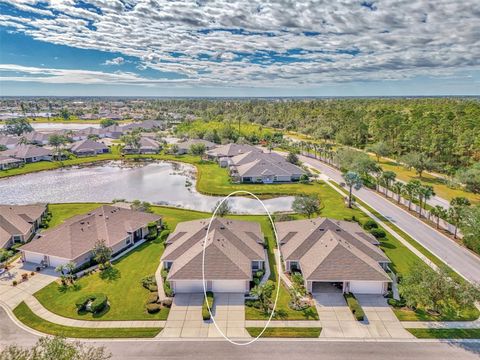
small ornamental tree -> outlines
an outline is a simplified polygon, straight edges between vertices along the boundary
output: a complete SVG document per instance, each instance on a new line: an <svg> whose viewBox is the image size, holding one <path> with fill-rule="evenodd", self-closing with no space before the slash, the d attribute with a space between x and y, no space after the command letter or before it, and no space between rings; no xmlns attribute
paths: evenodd
<svg viewBox="0 0 480 360"><path fill-rule="evenodd" d="M369 151L375 154L378 163L380 161L380 157L388 156L389 155L391 151L389 145L384 142L380 141L371 145L367 148L367 151Z"/></svg>
<svg viewBox="0 0 480 360"><path fill-rule="evenodd" d="M229 200L225 200L222 202L223 201L218 201L215 206L212 212L216 210L216 215L220 217L224 217L231 213L231 206Z"/></svg>
<svg viewBox="0 0 480 360"><path fill-rule="evenodd" d="M319 213L321 209L321 203L319 198L315 195L301 195L295 197L292 206L292 210L297 213L305 215L309 218L313 215Z"/></svg>
<svg viewBox="0 0 480 360"><path fill-rule="evenodd" d="M201 143L196 143L198 144L193 144L191 145L189 150L192 155L198 156L202 159L206 152L206 148L205 144Z"/></svg>
<svg viewBox="0 0 480 360"><path fill-rule="evenodd" d="M286 158L286 161L296 165L299 165L300 163L298 156L293 152L289 152Z"/></svg>
<svg viewBox="0 0 480 360"><path fill-rule="evenodd" d="M93 255L93 259L99 264L103 264L103 265L107 264L110 260L112 255L112 251L110 247L107 246L105 240L100 240L96 242L92 251Z"/></svg>
<svg viewBox="0 0 480 360"><path fill-rule="evenodd" d="M269 279L267 282L261 285L258 285L251 289L250 295L257 298L261 309L265 313L269 313L271 308L272 300L271 298L274 290L275 290L275 283Z"/></svg>

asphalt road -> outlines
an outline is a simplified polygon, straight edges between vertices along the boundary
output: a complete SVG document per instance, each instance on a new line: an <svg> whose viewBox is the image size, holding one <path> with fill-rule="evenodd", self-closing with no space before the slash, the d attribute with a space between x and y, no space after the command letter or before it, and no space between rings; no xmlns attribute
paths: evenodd
<svg viewBox="0 0 480 360"><path fill-rule="evenodd" d="M387 218L398 227L410 235L425 247L467 279L474 282L480 283L480 258L447 237L441 234L415 217L369 189L363 188L358 191L354 191L354 195L366 203ZM315 159L303 156L299 156L300 160L314 167L335 181L339 183L343 182L341 172Z"/></svg>
<svg viewBox="0 0 480 360"><path fill-rule="evenodd" d="M266 359L277 360L311 359L334 360L346 359L361 360L404 360L409 359L430 360L462 360L477 359L480 355L480 343L471 343L405 342L321 342L317 340L275 341L260 341L247 346L236 346L222 340L216 341L163 341L141 340L116 340L118 341L89 342L89 344L106 347L112 354L112 359L117 360L181 359L214 360ZM36 342L37 337L22 329L12 322L4 310L0 307L0 349L14 343L21 346L30 346Z"/></svg>

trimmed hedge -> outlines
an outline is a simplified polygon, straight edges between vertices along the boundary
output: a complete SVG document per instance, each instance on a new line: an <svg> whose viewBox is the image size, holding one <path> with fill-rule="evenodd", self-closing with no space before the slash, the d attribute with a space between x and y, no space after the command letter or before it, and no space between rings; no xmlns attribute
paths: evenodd
<svg viewBox="0 0 480 360"><path fill-rule="evenodd" d="M359 321L363 321L365 316L364 312L358 301L352 293L345 293L344 296L351 311L355 318Z"/></svg>
<svg viewBox="0 0 480 360"><path fill-rule="evenodd" d="M151 303L146 305L147 312L151 314L158 313L161 309L161 305L156 303Z"/></svg>
<svg viewBox="0 0 480 360"><path fill-rule="evenodd" d="M378 225L374 220L370 219L366 221L363 226L365 228L363 229L370 230L376 228L378 228Z"/></svg>
<svg viewBox="0 0 480 360"><path fill-rule="evenodd" d="M97 313L101 311L106 307L108 303L108 299L106 295L102 293L96 293L80 297L75 303L78 311L89 311L93 313ZM90 301L90 309L86 308Z"/></svg>
<svg viewBox="0 0 480 360"><path fill-rule="evenodd" d="M149 295L147 299L147 304L156 303L157 303L157 302L159 298L158 294L153 292L152 292L150 293L149 294Z"/></svg>
<svg viewBox="0 0 480 360"><path fill-rule="evenodd" d="M382 239L386 237L386 233L383 229L377 228L372 228L370 231L371 234L377 239Z"/></svg>
<svg viewBox="0 0 480 360"><path fill-rule="evenodd" d="M204 300L202 308L202 314L203 320L210 320L211 318L211 316L208 308L209 307L212 312L213 308L214 300L214 296L213 292L209 291L207 291L206 295L208 296ZM207 300L208 302L208 307L207 306Z"/></svg>

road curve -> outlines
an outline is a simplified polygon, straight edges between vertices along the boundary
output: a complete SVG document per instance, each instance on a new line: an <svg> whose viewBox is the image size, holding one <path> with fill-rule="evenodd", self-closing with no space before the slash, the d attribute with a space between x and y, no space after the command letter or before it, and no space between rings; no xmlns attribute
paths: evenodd
<svg viewBox="0 0 480 360"><path fill-rule="evenodd" d="M480 257L475 255L467 249L457 244L450 239L424 223L420 220L406 211L393 204L373 191L362 187L359 191L354 191L354 195L387 218L399 228L408 234L465 278L470 281L480 283ZM315 159L303 156L299 156L300 160L317 169L338 183L343 182L341 172Z"/></svg>

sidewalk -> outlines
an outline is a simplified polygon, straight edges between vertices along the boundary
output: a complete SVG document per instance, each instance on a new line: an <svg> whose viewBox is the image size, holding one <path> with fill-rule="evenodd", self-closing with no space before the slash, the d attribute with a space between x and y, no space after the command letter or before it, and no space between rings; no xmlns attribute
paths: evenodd
<svg viewBox="0 0 480 360"><path fill-rule="evenodd" d="M414 329L412 328L419 329L480 329L480 319L473 321L443 321L439 322L433 321L402 321L401 323L404 328L409 329Z"/></svg>
<svg viewBox="0 0 480 360"><path fill-rule="evenodd" d="M43 306L34 296L29 296L24 300L26 304L31 310L35 314L45 320L60 325L72 327L91 328L163 328L165 325L165 321L151 321L147 320L143 321L97 321L79 320L67 318L58 315L51 312L45 308Z"/></svg>

